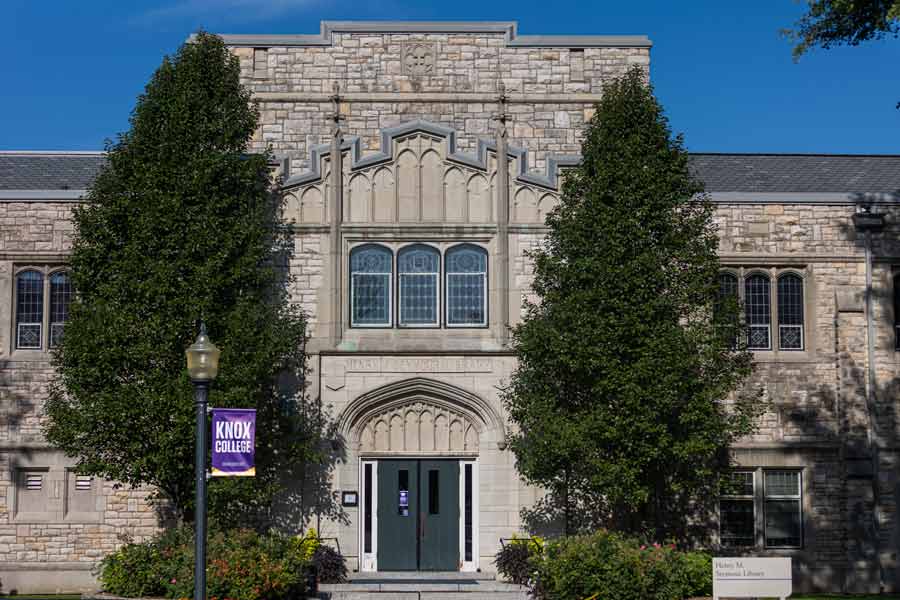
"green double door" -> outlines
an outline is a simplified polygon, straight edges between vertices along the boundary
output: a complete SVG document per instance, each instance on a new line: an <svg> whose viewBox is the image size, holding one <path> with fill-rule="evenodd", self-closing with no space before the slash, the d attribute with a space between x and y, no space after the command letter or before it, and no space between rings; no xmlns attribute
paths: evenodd
<svg viewBox="0 0 900 600"><path fill-rule="evenodd" d="M459 569L459 522L460 518L459 485L459 462L455 460L385 460L378 463L377 541L377 562L379 571L454 571Z"/></svg>

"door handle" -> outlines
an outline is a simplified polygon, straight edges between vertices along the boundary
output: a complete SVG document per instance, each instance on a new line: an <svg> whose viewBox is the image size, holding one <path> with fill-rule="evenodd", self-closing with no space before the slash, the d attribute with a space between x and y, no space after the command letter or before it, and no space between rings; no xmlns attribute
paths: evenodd
<svg viewBox="0 0 900 600"><path fill-rule="evenodd" d="M420 540L424 540L426 536L425 533L425 529L426 521L425 514L419 511L420 531Z"/></svg>

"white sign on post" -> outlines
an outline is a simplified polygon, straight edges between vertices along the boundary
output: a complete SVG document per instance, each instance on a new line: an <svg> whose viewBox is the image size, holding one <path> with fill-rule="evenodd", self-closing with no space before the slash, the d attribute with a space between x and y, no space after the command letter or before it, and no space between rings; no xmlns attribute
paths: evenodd
<svg viewBox="0 0 900 600"><path fill-rule="evenodd" d="M713 559L713 596L715 600L722 598L739 598L772 597L783 599L790 596L792 592L791 558L718 557Z"/></svg>

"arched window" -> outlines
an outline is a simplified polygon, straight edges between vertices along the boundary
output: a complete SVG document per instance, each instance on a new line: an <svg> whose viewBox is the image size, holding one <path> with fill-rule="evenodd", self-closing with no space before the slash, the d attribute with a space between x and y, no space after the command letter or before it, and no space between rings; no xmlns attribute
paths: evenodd
<svg viewBox="0 0 900 600"><path fill-rule="evenodd" d="M69 306L71 302L72 294L72 289L71 280L69 274L65 272L56 272L50 276L50 319L49 323L50 331L50 346L54 347L58 346L62 339L64 325L68 318Z"/></svg>
<svg viewBox="0 0 900 600"><path fill-rule="evenodd" d="M745 278L745 294L744 298L746 318L748 330L748 348L756 350L771 350L771 338L770 334L771 316L770 281L766 274L754 273Z"/></svg>
<svg viewBox="0 0 900 600"><path fill-rule="evenodd" d="M350 260L351 312L351 326L378 327L389 327L391 323L391 286L393 254L388 248L376 245L366 245L355 248L351 253Z"/></svg>
<svg viewBox="0 0 900 600"><path fill-rule="evenodd" d="M438 251L428 245L419 244L403 248L398 254L399 326L439 326L438 297L438 281L440 269L440 256Z"/></svg>
<svg viewBox="0 0 900 600"><path fill-rule="evenodd" d="M485 250L475 245L465 244L448 249L446 256L446 322L448 326L487 326L487 254Z"/></svg>
<svg viewBox="0 0 900 600"><path fill-rule="evenodd" d="M19 273L16 277L16 347L22 349L40 349L42 337L43 309L43 275L37 271L27 270Z"/></svg>
<svg viewBox="0 0 900 600"><path fill-rule="evenodd" d="M893 302L894 314L895 336L895 349L900 350L900 274L896 274L893 280Z"/></svg>
<svg viewBox="0 0 900 600"><path fill-rule="evenodd" d="M778 308L779 340L779 348L783 350L803 350L803 342L804 309L803 304L803 282L801 276L789 273L779 276L777 288Z"/></svg>

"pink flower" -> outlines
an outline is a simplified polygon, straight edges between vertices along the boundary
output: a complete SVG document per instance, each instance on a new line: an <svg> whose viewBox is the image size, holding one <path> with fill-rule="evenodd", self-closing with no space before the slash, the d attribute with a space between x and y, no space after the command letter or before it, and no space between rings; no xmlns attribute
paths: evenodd
<svg viewBox="0 0 900 600"><path fill-rule="evenodd" d="M646 549L646 545L641 545L640 548L641 550L645 550Z"/></svg>
<svg viewBox="0 0 900 600"><path fill-rule="evenodd" d="M660 544L655 542L653 545L655 549L656 547L657 549L661 547Z"/></svg>
<svg viewBox="0 0 900 600"><path fill-rule="evenodd" d="M172 578L170 581L170 584L175 584L177 583L177 579L176 578Z"/></svg>

